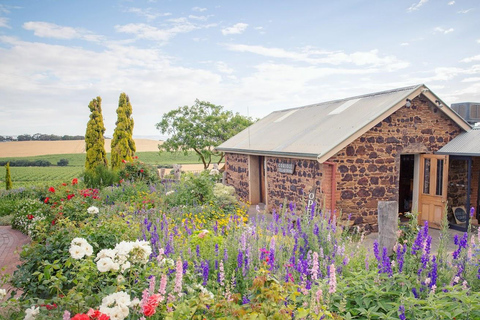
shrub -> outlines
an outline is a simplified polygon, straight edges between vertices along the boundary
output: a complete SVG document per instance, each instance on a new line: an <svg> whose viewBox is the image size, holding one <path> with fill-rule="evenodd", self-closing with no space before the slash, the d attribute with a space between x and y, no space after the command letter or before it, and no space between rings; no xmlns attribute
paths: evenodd
<svg viewBox="0 0 480 320"><path fill-rule="evenodd" d="M57 166L68 166L69 162L68 159L61 159L57 162Z"/></svg>
<svg viewBox="0 0 480 320"><path fill-rule="evenodd" d="M154 183L159 181L158 170L153 166L146 164L142 162L138 161L138 157L135 156L133 160L129 161L123 160L122 163L122 167L119 171L118 175L120 180L129 181L133 182L136 181L144 181L150 183Z"/></svg>
<svg viewBox="0 0 480 320"><path fill-rule="evenodd" d="M83 179L86 186L92 188L99 188L112 185L118 182L118 175L114 171L110 170L104 165L98 165L92 170L86 170L83 174Z"/></svg>
<svg viewBox="0 0 480 320"><path fill-rule="evenodd" d="M172 207L179 206L196 206L208 203L214 199L213 187L215 183L216 178L208 173L210 172L205 170L198 174L187 173L183 175L180 182L173 187L175 191L168 194L166 201L167 204Z"/></svg>

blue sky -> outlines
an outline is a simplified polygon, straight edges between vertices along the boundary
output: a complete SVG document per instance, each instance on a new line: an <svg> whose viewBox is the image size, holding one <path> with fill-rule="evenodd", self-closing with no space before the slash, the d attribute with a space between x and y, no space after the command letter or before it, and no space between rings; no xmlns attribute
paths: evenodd
<svg viewBox="0 0 480 320"><path fill-rule="evenodd" d="M124 91L130 96L135 123L134 136L160 136L155 126L165 112L183 105L192 105L196 99L205 100L242 114L260 118L276 110L423 83L449 104L462 101L480 101L480 3L476 0L427 0L369 1L365 0L313 1L180 1L146 0L142 1L0 0L0 135L12 135L41 133L83 135L89 115L88 104L95 96L101 96L107 136L113 133L119 94Z"/></svg>

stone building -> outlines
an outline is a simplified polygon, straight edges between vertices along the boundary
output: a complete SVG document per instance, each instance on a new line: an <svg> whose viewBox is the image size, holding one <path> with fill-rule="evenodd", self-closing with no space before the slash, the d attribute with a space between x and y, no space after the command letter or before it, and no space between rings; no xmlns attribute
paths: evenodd
<svg viewBox="0 0 480 320"><path fill-rule="evenodd" d="M309 204L308 199L314 200L316 206L339 213L344 217L350 215L355 224L374 231L377 227L377 201L398 201L400 213L418 211L420 220L428 220L432 226L438 226L443 216L448 192L455 204L462 204L464 200L454 179L464 181L465 163L449 162L451 152L447 150L443 154L436 153L456 137L472 130L472 127L423 84L404 88L273 112L219 146L217 150L225 152L226 183L235 187L238 197L253 204L264 203L270 211L286 202L295 202L300 207ZM469 181L478 180L480 160L470 161L470 171L478 177L468 177ZM469 202L478 205L478 187L469 191Z"/></svg>

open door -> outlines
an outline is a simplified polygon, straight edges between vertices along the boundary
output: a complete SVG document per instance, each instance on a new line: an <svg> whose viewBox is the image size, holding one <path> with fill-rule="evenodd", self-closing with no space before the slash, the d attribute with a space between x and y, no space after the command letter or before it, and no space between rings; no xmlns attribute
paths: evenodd
<svg viewBox="0 0 480 320"><path fill-rule="evenodd" d="M262 156L256 156L250 155L249 158L249 202L253 205L262 203L266 205L266 186L265 177L266 173L265 166L265 158Z"/></svg>
<svg viewBox="0 0 480 320"><path fill-rule="evenodd" d="M445 207L447 200L448 159L448 155L442 155L422 154L420 157L420 169L419 208L419 223L422 224L426 221L428 221L430 227L436 228L440 228L443 215L445 211Z"/></svg>

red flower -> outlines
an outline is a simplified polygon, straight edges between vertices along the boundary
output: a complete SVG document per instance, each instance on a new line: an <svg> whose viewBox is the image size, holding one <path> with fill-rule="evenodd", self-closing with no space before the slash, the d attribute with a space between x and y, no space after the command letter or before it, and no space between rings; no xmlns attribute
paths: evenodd
<svg viewBox="0 0 480 320"><path fill-rule="evenodd" d="M90 320L90 317L86 314L77 314L72 318L70 319L72 320Z"/></svg>
<svg viewBox="0 0 480 320"><path fill-rule="evenodd" d="M76 178L75 177L72 181L72 185L74 185L78 184L78 179Z"/></svg>
<svg viewBox="0 0 480 320"><path fill-rule="evenodd" d="M51 304L44 304L40 306L42 306L46 308L48 310L52 310L57 308L57 306L54 302L53 304L49 305Z"/></svg>
<svg viewBox="0 0 480 320"><path fill-rule="evenodd" d="M52 220L51 224L52 226L55 225L55 220L56 219Z"/></svg>
<svg viewBox="0 0 480 320"><path fill-rule="evenodd" d="M44 203L48 203L49 199L49 197L46 197L44 201Z"/></svg>
<svg viewBox="0 0 480 320"><path fill-rule="evenodd" d="M122 163L126 163L126 160L124 159L123 158Z"/></svg>
<svg viewBox="0 0 480 320"><path fill-rule="evenodd" d="M148 317L152 316L156 312L155 308L156 306L149 304L147 304L143 306L143 314Z"/></svg>
<svg viewBox="0 0 480 320"><path fill-rule="evenodd" d="M67 186L67 184L66 183L62 183L62 186Z"/></svg>
<svg viewBox="0 0 480 320"><path fill-rule="evenodd" d="M48 191L54 193L55 193L55 191L54 187L50 187Z"/></svg>
<svg viewBox="0 0 480 320"><path fill-rule="evenodd" d="M104 320L108 320L111 318L107 315L102 313L98 310L90 309L87 313L88 316L92 319Z"/></svg>
<svg viewBox="0 0 480 320"><path fill-rule="evenodd" d="M69 200L75 196L74 194L70 194L68 195L67 196L68 201Z"/></svg>
<svg viewBox="0 0 480 320"><path fill-rule="evenodd" d="M143 173L144 171L145 170L141 169L140 172Z"/></svg>
<svg viewBox="0 0 480 320"><path fill-rule="evenodd" d="M30 220L31 220L35 217L34 216L30 214L26 216L28 217L27 218Z"/></svg>

